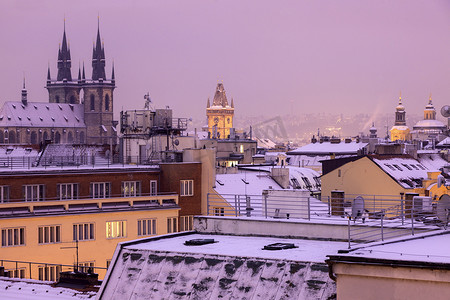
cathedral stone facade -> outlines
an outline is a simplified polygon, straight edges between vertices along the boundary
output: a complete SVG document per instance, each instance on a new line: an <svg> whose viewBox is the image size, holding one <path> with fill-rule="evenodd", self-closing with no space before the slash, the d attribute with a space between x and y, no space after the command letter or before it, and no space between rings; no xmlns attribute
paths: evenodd
<svg viewBox="0 0 450 300"><path fill-rule="evenodd" d="M90 144L91 145L116 144L117 136L116 130L117 122L113 120L113 105L115 84L114 65L112 69L111 78L107 80L105 69L105 54L98 29L96 42L93 49L92 62L92 79L86 79L84 65L82 70L78 69L78 78L74 81L71 70L71 56L64 27L62 43L58 51L57 74L56 79L52 79L50 69L48 68L46 85L49 95L49 102L28 102L27 93L24 82L21 101L17 102L12 101L6 102L0 111L0 144L37 145L49 140L54 143Z"/></svg>

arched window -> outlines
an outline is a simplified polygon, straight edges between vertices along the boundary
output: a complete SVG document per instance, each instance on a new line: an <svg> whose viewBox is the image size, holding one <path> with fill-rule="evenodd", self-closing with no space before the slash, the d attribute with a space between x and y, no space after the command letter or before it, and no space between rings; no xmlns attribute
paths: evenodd
<svg viewBox="0 0 450 300"><path fill-rule="evenodd" d="M4 137L3 130L0 130L0 144L3 144L4 142Z"/></svg>
<svg viewBox="0 0 450 300"><path fill-rule="evenodd" d="M43 141L46 142L44 141L48 140L48 134L46 130L43 134Z"/></svg>
<svg viewBox="0 0 450 300"><path fill-rule="evenodd" d="M78 129L75 133L75 143L79 143L79 134Z"/></svg>
<svg viewBox="0 0 450 300"><path fill-rule="evenodd" d="M70 104L75 104L75 100L76 102L75 97L73 94L70 98L70 101L69 99Z"/></svg>
<svg viewBox="0 0 450 300"><path fill-rule="evenodd" d="M110 105L110 99L108 94L106 94L105 99L105 111L109 111Z"/></svg>
<svg viewBox="0 0 450 300"><path fill-rule="evenodd" d="M73 135L71 131L68 132L67 141L70 145L71 144L73 143Z"/></svg>
<svg viewBox="0 0 450 300"><path fill-rule="evenodd" d="M80 144L84 144L85 143L84 138L85 140L85 135L83 131L81 132L80 133Z"/></svg>
<svg viewBox="0 0 450 300"><path fill-rule="evenodd" d="M56 131L54 139L55 143L55 144L59 144L61 141L61 136L59 132L60 131Z"/></svg>
<svg viewBox="0 0 450 300"><path fill-rule="evenodd" d="M9 131L9 142L10 144L14 144L16 141L15 136L15 132L13 131Z"/></svg>
<svg viewBox="0 0 450 300"><path fill-rule="evenodd" d="M55 101L57 103L61 102L60 101L60 97L57 95L56 94Z"/></svg>
<svg viewBox="0 0 450 300"><path fill-rule="evenodd" d="M31 134L31 144L37 144L37 135L35 131L34 130Z"/></svg>
<svg viewBox="0 0 450 300"><path fill-rule="evenodd" d="M91 111L95 111L95 97L92 93L90 96L90 109Z"/></svg>
<svg viewBox="0 0 450 300"><path fill-rule="evenodd" d="M16 133L16 143L20 144L21 142L20 136L20 132L18 130Z"/></svg>

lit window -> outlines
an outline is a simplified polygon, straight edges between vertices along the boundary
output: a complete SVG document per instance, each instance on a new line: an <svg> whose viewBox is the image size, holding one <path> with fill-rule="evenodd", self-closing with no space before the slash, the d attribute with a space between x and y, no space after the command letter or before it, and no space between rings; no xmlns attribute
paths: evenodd
<svg viewBox="0 0 450 300"><path fill-rule="evenodd" d="M27 201L43 201L45 197L45 186L42 184L39 184L35 185L25 185L23 186L23 190L24 200Z"/></svg>
<svg viewBox="0 0 450 300"><path fill-rule="evenodd" d="M193 196L194 193L193 188L193 180L181 180L180 183L180 195L183 196Z"/></svg>
<svg viewBox="0 0 450 300"><path fill-rule="evenodd" d="M181 216L180 219L180 231L188 231L193 230L193 216Z"/></svg>
<svg viewBox="0 0 450 300"><path fill-rule="evenodd" d="M61 241L61 226L59 225L53 225L49 226L42 226L38 227L38 243L41 244L47 244L60 243Z"/></svg>
<svg viewBox="0 0 450 300"><path fill-rule="evenodd" d="M133 197L140 196L141 192L140 183L139 181L125 181L123 182L122 183L122 196L125 197Z"/></svg>
<svg viewBox="0 0 450 300"><path fill-rule="evenodd" d="M126 221L108 221L110 222L106 222L106 238L118 238L125 237L126 235Z"/></svg>
<svg viewBox="0 0 450 300"><path fill-rule="evenodd" d="M240 147L240 153L244 153L244 145L241 144Z"/></svg>
<svg viewBox="0 0 450 300"><path fill-rule="evenodd" d="M20 246L25 245L25 227L20 227L16 228L6 228L2 229L2 247L15 246Z"/></svg>
<svg viewBox="0 0 450 300"><path fill-rule="evenodd" d="M0 186L0 202L8 202L9 200L9 186Z"/></svg>
<svg viewBox="0 0 450 300"><path fill-rule="evenodd" d="M156 219L140 219L142 220L138 220L138 236L145 236L152 235L156 235Z"/></svg>
<svg viewBox="0 0 450 300"><path fill-rule="evenodd" d="M74 183L64 183L62 184L58 184L57 187L57 199L62 200L66 200L66 199L70 200L74 199L78 199L78 193L79 187L78 189L78 184Z"/></svg>
<svg viewBox="0 0 450 300"><path fill-rule="evenodd" d="M171 217L167 218L167 233L171 233L176 232L178 231L177 222L177 217Z"/></svg>
<svg viewBox="0 0 450 300"><path fill-rule="evenodd" d="M84 223L80 224L73 224L73 240L75 241L79 241L94 240L95 236L94 223Z"/></svg>
<svg viewBox="0 0 450 300"><path fill-rule="evenodd" d="M150 183L150 195L157 195L157 181L155 180L151 180Z"/></svg>
<svg viewBox="0 0 450 300"><path fill-rule="evenodd" d="M96 199L103 198L108 198L112 195L110 195L111 187L111 183L107 182L98 182L94 183L91 183L91 194L92 198Z"/></svg>

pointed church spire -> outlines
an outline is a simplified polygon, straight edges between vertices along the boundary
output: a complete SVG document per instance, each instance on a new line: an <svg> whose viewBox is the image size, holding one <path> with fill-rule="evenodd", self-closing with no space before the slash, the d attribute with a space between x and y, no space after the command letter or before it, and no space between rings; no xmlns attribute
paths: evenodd
<svg viewBox="0 0 450 300"><path fill-rule="evenodd" d="M232 98L231 101L231 107L234 108L234 98Z"/></svg>
<svg viewBox="0 0 450 300"><path fill-rule="evenodd" d="M82 78L82 82L85 82L86 77L85 76L85 72L84 61L83 63Z"/></svg>
<svg viewBox="0 0 450 300"><path fill-rule="evenodd" d="M58 52L58 68L57 81L64 81L62 80L72 81L71 68L71 59L70 52L67 41L65 29L65 18L64 20L64 25L63 38L62 43Z"/></svg>
<svg viewBox="0 0 450 300"><path fill-rule="evenodd" d="M429 100L429 104L432 104L432 94L430 91Z"/></svg>
<svg viewBox="0 0 450 300"><path fill-rule="evenodd" d="M99 21L99 16L98 18L98 26L96 42L95 42L93 50L92 64L93 70L92 76L92 80L106 79L105 70L105 60L104 47L102 47L101 36L100 38Z"/></svg>
<svg viewBox="0 0 450 300"><path fill-rule="evenodd" d="M48 85L51 81L50 69L50 65L48 65L47 79L47 83Z"/></svg>
<svg viewBox="0 0 450 300"><path fill-rule="evenodd" d="M115 73L114 62L113 60L112 69L112 75L111 80L114 84L115 80Z"/></svg>
<svg viewBox="0 0 450 300"><path fill-rule="evenodd" d="M210 108L210 99L208 96L207 103L207 108Z"/></svg>
<svg viewBox="0 0 450 300"><path fill-rule="evenodd" d="M79 63L78 77L78 83L81 83L81 68Z"/></svg>
<svg viewBox="0 0 450 300"><path fill-rule="evenodd" d="M24 75L23 82L23 88L21 92L21 100L23 105L27 105L27 92L25 82L25 77Z"/></svg>

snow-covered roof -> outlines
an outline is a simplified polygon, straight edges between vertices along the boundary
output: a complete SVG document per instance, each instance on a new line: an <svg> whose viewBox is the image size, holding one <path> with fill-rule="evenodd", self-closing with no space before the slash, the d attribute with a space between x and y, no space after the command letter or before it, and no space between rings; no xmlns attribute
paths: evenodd
<svg viewBox="0 0 450 300"><path fill-rule="evenodd" d="M67 288L57 287L52 286L53 282L49 282L26 279L6 278L0 278L0 299L17 300L21 299L34 300L61 299L61 300L68 299L76 300L83 299L91 299L95 298L96 292L90 291L83 292Z"/></svg>
<svg viewBox="0 0 450 300"><path fill-rule="evenodd" d="M400 131L408 130L409 128L408 126L402 125L396 125L392 127L391 130L392 131L393 129L402 130Z"/></svg>
<svg viewBox="0 0 450 300"><path fill-rule="evenodd" d="M276 143L275 142L271 140L266 138L262 139L261 139L257 137L255 138L253 138L257 141L258 147L266 149L271 149L275 147L276 145Z"/></svg>
<svg viewBox="0 0 450 300"><path fill-rule="evenodd" d="M427 172L429 169L415 159L411 157L405 156L388 156L374 155L370 158L385 172L395 179L403 188L411 188L422 187L422 180L428 178Z"/></svg>
<svg viewBox="0 0 450 300"><path fill-rule="evenodd" d="M11 146L7 145L4 145L0 146L0 158L9 157L16 157L14 158L21 157L37 157L38 155L38 151L32 148L28 147Z"/></svg>
<svg viewBox="0 0 450 300"><path fill-rule="evenodd" d="M131 298L172 299L280 299L284 298L309 299L326 299L335 294L335 285L329 277L327 265L323 262L326 254L334 253L346 247L344 242L323 241L247 236L209 235L193 233L179 233L174 235L119 244L108 272L99 292L100 299L127 299ZM298 248L275 251L262 250L263 247L275 243L288 243L296 245ZM185 246L185 241L193 239L213 239L215 243L198 246Z"/></svg>
<svg viewBox="0 0 450 300"><path fill-rule="evenodd" d="M440 147L450 146L450 137L446 137L446 138L437 144L436 146L442 146Z"/></svg>
<svg viewBox="0 0 450 300"><path fill-rule="evenodd" d="M262 191L265 190L270 189L270 187L277 189L281 189L277 182L271 178L267 172L258 172L249 171L235 174L216 174L216 182L215 191L219 194L226 195L224 194L245 195L262 195Z"/></svg>
<svg viewBox="0 0 450 300"><path fill-rule="evenodd" d="M440 154L436 153L431 153L427 154L423 154L418 157L419 162L422 164L430 170L439 170L443 167L449 165L449 164L446 160L442 158Z"/></svg>
<svg viewBox="0 0 450 300"><path fill-rule="evenodd" d="M0 112L0 127L46 127L67 128L65 127L80 128L85 127L84 116L84 106L80 104L52 103L38 102L28 102L26 106L20 102L15 102L10 101L5 102Z"/></svg>
<svg viewBox="0 0 450 300"><path fill-rule="evenodd" d="M418 122L413 126L413 130L430 129L440 129L444 130L446 129L446 125L442 122L438 120L429 119L427 120L422 120Z"/></svg>
<svg viewBox="0 0 450 300"><path fill-rule="evenodd" d="M288 152L287 155L299 155L303 154L312 155L321 155L334 154L338 155L351 154L357 154L359 150L367 147L369 143L357 142L353 141L349 143L342 142L338 143L326 142L319 143L321 142L311 143L309 144Z"/></svg>

